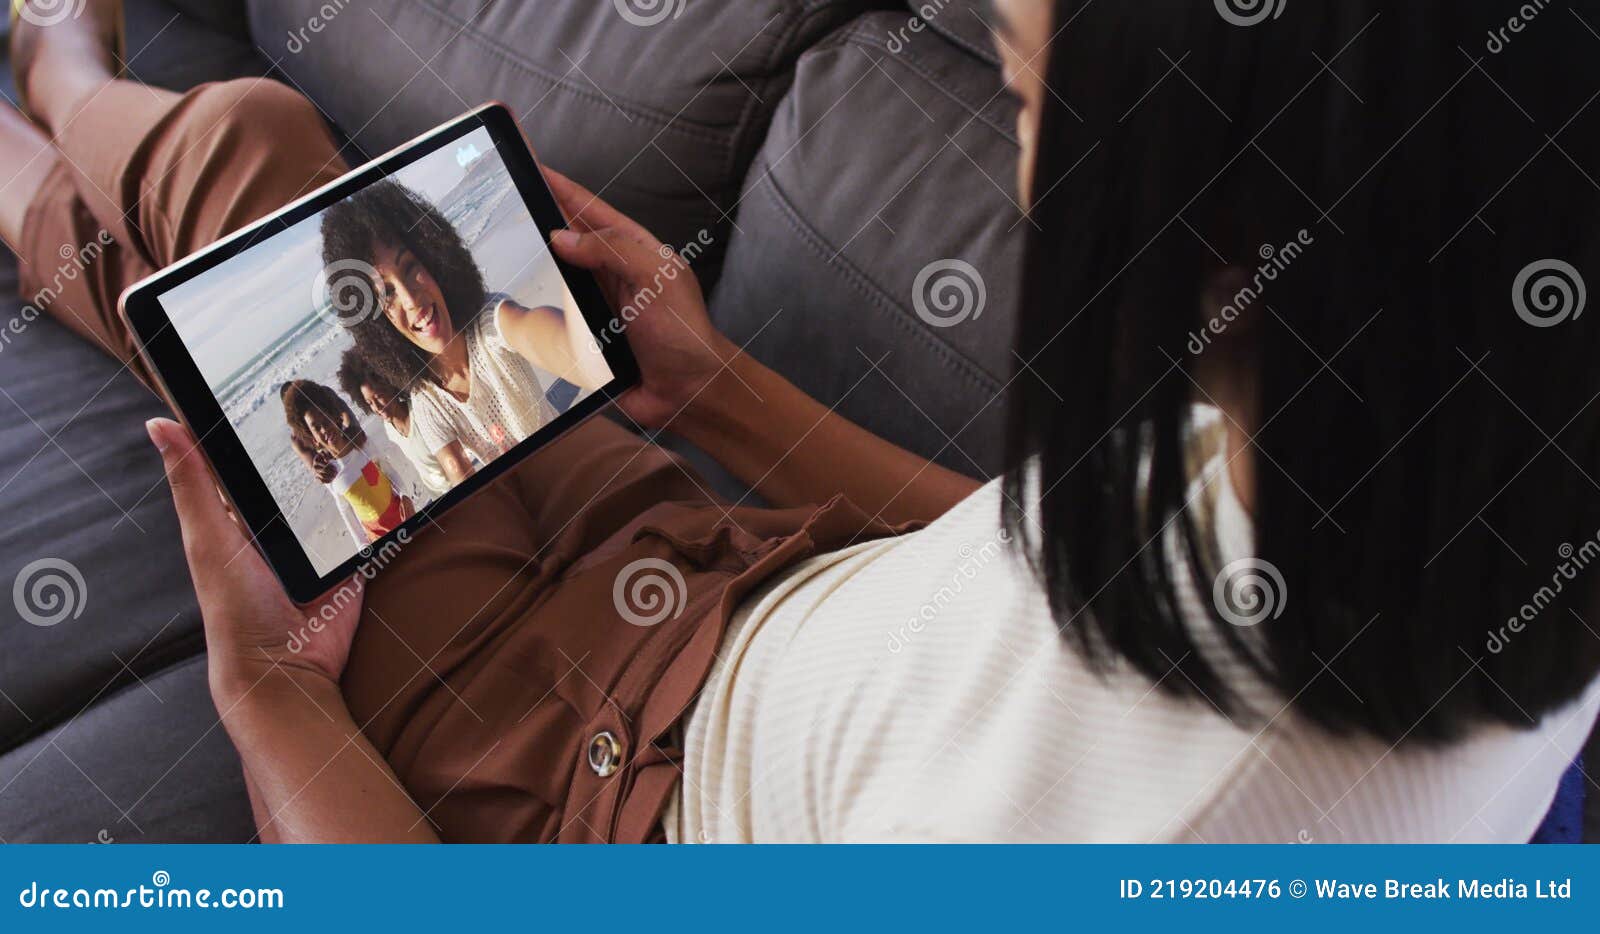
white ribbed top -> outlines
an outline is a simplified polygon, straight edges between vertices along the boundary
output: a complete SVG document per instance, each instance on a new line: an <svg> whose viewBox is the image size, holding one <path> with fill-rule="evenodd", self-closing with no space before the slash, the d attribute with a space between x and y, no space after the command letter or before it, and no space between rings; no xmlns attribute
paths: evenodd
<svg viewBox="0 0 1600 934"><path fill-rule="evenodd" d="M1169 697L1134 672L1096 677L1057 632L1042 591L1020 561L1020 547L1000 533L1000 481L994 481L922 532L812 559L751 595L736 616L705 690L685 726L685 778L666 818L669 839L688 842L788 841L1220 842L1527 841L1549 806L1559 777L1581 748L1600 706L1600 680L1583 699L1529 731L1490 727L1445 750L1394 749L1369 738L1334 738L1298 718L1278 697L1240 675L1240 691L1260 709L1278 713L1264 729L1231 723L1208 704ZM1215 487L1216 529L1225 555L1248 553L1250 523L1216 463L1199 481ZM1293 624L1292 613L1259 625ZM1212 599L1190 586L1185 600Z"/></svg>
<svg viewBox="0 0 1600 934"><path fill-rule="evenodd" d="M507 344L502 335L498 313L508 297L494 293L464 333L470 370L469 398L463 402L429 380L417 379L412 386L412 431L425 449L435 454L456 440L486 465L557 417L545 394L545 389L535 368Z"/></svg>

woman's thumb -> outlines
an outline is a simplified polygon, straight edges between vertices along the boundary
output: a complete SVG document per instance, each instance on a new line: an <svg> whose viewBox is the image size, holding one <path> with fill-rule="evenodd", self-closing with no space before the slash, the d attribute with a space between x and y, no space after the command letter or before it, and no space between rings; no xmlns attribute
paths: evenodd
<svg viewBox="0 0 1600 934"><path fill-rule="evenodd" d="M611 228L588 232L582 232L570 229L556 230L551 237L551 245L558 256L575 265L593 271L608 271L626 279L637 261L636 254L640 245L625 232Z"/></svg>
<svg viewBox="0 0 1600 934"><path fill-rule="evenodd" d="M147 431L162 459L182 529L184 542L192 564L195 558L223 545L238 532L218 494L203 454L189 431L181 425L169 419L157 418L146 423Z"/></svg>

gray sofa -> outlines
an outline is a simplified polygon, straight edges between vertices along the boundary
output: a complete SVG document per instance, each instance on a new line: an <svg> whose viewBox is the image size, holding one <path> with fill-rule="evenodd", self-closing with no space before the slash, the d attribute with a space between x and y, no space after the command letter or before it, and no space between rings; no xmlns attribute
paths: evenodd
<svg viewBox="0 0 1600 934"><path fill-rule="evenodd" d="M707 231L714 245L696 262L719 325L749 350L852 419L954 469L987 479L997 468L1022 229L1015 203L1013 114L976 0L674 0L630 9L669 12L665 21L640 26L621 15L629 0L128 0L133 71L144 82L180 89L208 80L269 73L300 89L322 108L360 162L483 100L502 99L518 114L544 160L595 189L676 245ZM0 599L0 841L242 841L253 833L238 764L207 694L200 624L162 474L140 426L163 407L119 366L46 319L0 346L0 550L0 589L41 560L67 561L82 577L69 617L52 626L33 625ZM986 286L984 313L954 326L933 326L912 299L919 272L952 258L972 264ZM0 250L0 323L16 318L14 261ZM913 8L934 10L924 26L912 27ZM726 476L716 478L725 493L741 493ZM1600 835L1593 806L1588 839Z"/></svg>
<svg viewBox="0 0 1600 934"><path fill-rule="evenodd" d="M701 0L629 9L675 13L657 24L632 23L611 0L346 0L128 0L133 71L144 82L180 89L208 80L270 73L306 93L349 142L350 161L377 154L485 99L509 103L545 161L597 190L673 244L707 231L714 245L696 262L719 324L742 345L848 416L955 469L986 478L996 471L1022 226L1016 223L1013 117L975 0L942 3L926 29L911 30L912 5L900 0ZM0 351L0 585L10 585L41 558L68 562L82 576L73 613L53 626L36 626L0 600L0 841L241 841L253 832L238 765L207 695L201 629L166 488L140 424L163 407L116 364L45 318ZM933 327L916 314L912 284L927 265L954 258L973 264L987 286L984 313L958 327ZM16 317L14 261L0 259L0 321Z"/></svg>

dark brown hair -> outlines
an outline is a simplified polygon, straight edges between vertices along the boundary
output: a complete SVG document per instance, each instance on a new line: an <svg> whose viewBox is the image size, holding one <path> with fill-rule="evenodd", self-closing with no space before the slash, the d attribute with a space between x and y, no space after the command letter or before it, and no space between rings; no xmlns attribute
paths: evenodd
<svg viewBox="0 0 1600 934"><path fill-rule="evenodd" d="M354 262L375 265L376 248L381 244L406 249L426 268L440 288L453 329L459 335L484 305L488 296L482 274L460 234L435 206L398 182L387 180L376 183L328 209L321 220L325 266ZM435 379L428 366L431 357L394 328L382 308L352 324L352 335L373 369L396 387L409 387L416 378Z"/></svg>
<svg viewBox="0 0 1600 934"><path fill-rule="evenodd" d="M371 415L378 415L368 403L361 390L364 385L392 397L399 403L409 407L409 390L395 387L388 375L380 371L361 351L359 347L351 347L343 354L337 376L341 389L361 412Z"/></svg>
<svg viewBox="0 0 1600 934"><path fill-rule="evenodd" d="M1562 17L1539 21L1484 56L1484 26L1506 20L1503 5L1482 0L1266 4L1249 26L1206 3L1058 1L1051 49L1028 241L1012 394L1006 523L1026 539L1062 633L1101 669L1135 668L1165 692L1260 723L1279 709L1250 710L1239 700L1240 670L1255 674L1312 722L1393 742L1444 742L1484 723L1527 727L1579 696L1600 670L1600 641L1592 633L1600 581L1600 405L1594 404L1600 313L1583 314L1583 276L1600 277L1600 197L1581 167L1600 158L1600 108L1591 107L1594 38ZM1239 325L1258 419L1246 453L1256 461L1254 580L1232 577L1193 491L1191 406L1208 400L1196 370L1234 318L1200 303L1225 268L1256 270ZM1274 612L1249 629L1225 600L1237 580Z"/></svg>
<svg viewBox="0 0 1600 934"><path fill-rule="evenodd" d="M320 446L305 424L305 416L315 410L339 423L346 437L355 444L362 444L365 439L365 433L354 413L336 391L321 384L306 380L293 380L280 387L280 397L291 434L297 445L308 451L316 451Z"/></svg>

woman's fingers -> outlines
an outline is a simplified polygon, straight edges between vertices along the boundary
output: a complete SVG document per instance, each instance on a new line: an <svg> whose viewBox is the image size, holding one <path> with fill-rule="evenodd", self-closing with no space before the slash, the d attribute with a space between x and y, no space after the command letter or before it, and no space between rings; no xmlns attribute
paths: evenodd
<svg viewBox="0 0 1600 934"><path fill-rule="evenodd" d="M580 184L548 166L541 166L544 175L559 205L574 227L586 231L615 227L638 227L634 221Z"/></svg>
<svg viewBox="0 0 1600 934"><path fill-rule="evenodd" d="M168 419L152 419L147 424L147 431L162 458L180 522L185 549L192 571L197 573L215 561L228 561L244 545L243 536L219 495L203 455L190 432L179 424Z"/></svg>
<svg viewBox="0 0 1600 934"><path fill-rule="evenodd" d="M592 271L612 274L625 283L647 275L649 271L663 260L657 249L653 249L637 234L629 231L609 228L590 232L570 230L555 231L551 238L552 247L560 257L573 264Z"/></svg>

